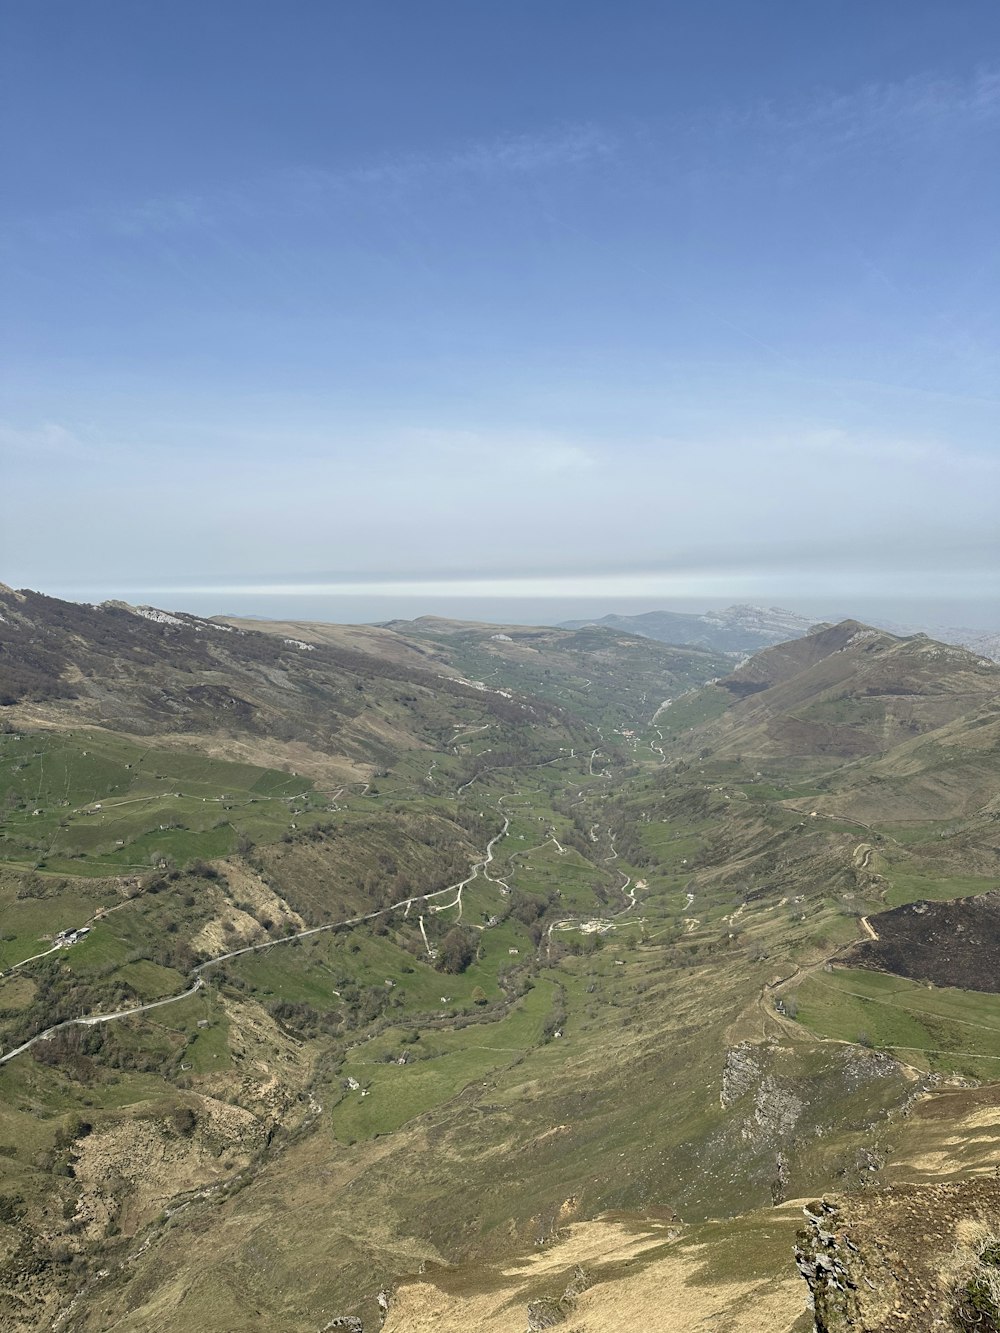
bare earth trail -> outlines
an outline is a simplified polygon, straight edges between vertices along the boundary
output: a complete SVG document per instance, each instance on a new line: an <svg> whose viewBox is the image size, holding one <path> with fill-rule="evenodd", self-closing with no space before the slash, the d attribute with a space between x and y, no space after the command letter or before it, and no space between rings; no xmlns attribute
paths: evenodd
<svg viewBox="0 0 1000 1333"><path fill-rule="evenodd" d="M428 910L433 913L438 913L453 907L458 907L458 921L462 918L463 907L462 896L465 887L472 882L482 873L483 877L491 882L507 887L504 881L496 880L486 873L486 868L494 859L493 849L496 843L507 835L510 825L510 818L505 815L503 828L488 842L484 858L474 864L469 875L462 881L439 892L444 893L454 891L456 895L453 902L430 906ZM438 895L426 895L429 897ZM424 937L426 944L426 933Z"/></svg>
<svg viewBox="0 0 1000 1333"><path fill-rule="evenodd" d="M863 829L876 840L883 840L889 842L898 847L903 848L903 844L882 829L878 829L852 816L842 816L834 814L827 814L822 811L809 810L808 814L810 818L822 819ZM785 807L801 814L807 814L806 810L795 804L785 802Z"/></svg>
<svg viewBox="0 0 1000 1333"><path fill-rule="evenodd" d="M631 910L635 907L636 903L635 895L637 886L633 886L631 877L621 870L615 872L624 877L624 882L619 888L619 892L628 899L628 904L619 915ZM615 835L612 831L610 835L610 853L604 860L617 860L619 855L615 846Z"/></svg>
<svg viewBox="0 0 1000 1333"><path fill-rule="evenodd" d="M490 724L488 723L480 726L472 727L459 726L454 729L454 733L451 739L453 747L459 735L472 735L489 729Z"/></svg>
<svg viewBox="0 0 1000 1333"><path fill-rule="evenodd" d="M618 890L627 904L619 911L608 917L596 917L592 914L578 914L551 922L546 933L546 957L551 961L552 937L554 931L563 932L573 930L578 930L585 934L599 933L603 934L616 928L614 923L633 910L637 906L636 895L638 889L648 887L645 881L633 882L631 877L621 870L616 871L624 880ZM617 859L617 854L612 847L613 857ZM525 855L528 853L515 853L515 855Z"/></svg>
<svg viewBox="0 0 1000 1333"><path fill-rule="evenodd" d="M660 764L666 764L667 759L663 746L664 739L662 731L657 725L657 721L661 713L670 707L677 700L673 699L667 699L660 704L655 711L650 721L650 727L657 733L658 741L650 741L650 749L659 756ZM684 693L691 693L694 691L687 691ZM683 694L677 698L684 698Z"/></svg>
<svg viewBox="0 0 1000 1333"><path fill-rule="evenodd" d="M480 778L490 773L505 771L521 766L511 764L509 765L499 765L485 769L475 774L466 782L460 785L456 790L456 796L459 796ZM572 753L568 756L561 754L553 759L535 764L523 766L525 769L546 767L562 762L568 758L576 758Z"/></svg>
<svg viewBox="0 0 1000 1333"><path fill-rule="evenodd" d="M55 944L48 949L44 951L21 960L21 961L12 965L2 973L0 973L0 977L8 976L20 968L28 964L50 955L62 949L67 946L61 944Z"/></svg>

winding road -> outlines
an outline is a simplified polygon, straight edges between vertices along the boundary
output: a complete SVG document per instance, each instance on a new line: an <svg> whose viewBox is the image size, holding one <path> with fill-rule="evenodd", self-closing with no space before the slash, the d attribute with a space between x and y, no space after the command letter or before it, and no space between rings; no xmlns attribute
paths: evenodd
<svg viewBox="0 0 1000 1333"><path fill-rule="evenodd" d="M192 986L181 994L150 1002L135 1007L106 1014L93 1015L67 1020L51 1027L1 1056L0 1065L29 1049L38 1042L49 1039L62 1030L75 1026L92 1026L134 1016L147 1011L178 1002L191 997L204 987L205 983L199 975Z"/></svg>
<svg viewBox="0 0 1000 1333"><path fill-rule="evenodd" d="M181 993L122 1010L70 1019L46 1029L0 1056L0 1065L4 1064L60 1031L73 1026L92 1026L128 1018L190 998L205 986L204 973L209 969L238 957L279 947L308 937L365 923L402 908L407 916L414 902L422 902L428 911L435 913L457 907L461 919L463 890L480 875L510 892L506 881L489 876L487 869L494 859L494 847L510 830L510 817L505 815L502 828L489 841L482 857L472 864L469 875L460 882L423 895L411 895L397 902L373 911L300 931L293 934L231 950L196 965L189 974L193 981L190 987ZM54 947L14 965L8 972L54 952L62 945ZM564 761L566 756L561 754L555 758L528 766L532 768L544 767ZM479 777L498 769L485 769L460 787L455 794L460 794ZM420 928L429 956L434 956L420 915ZM94 921L127 904L127 900L95 915ZM561 856L566 853L552 830L549 836ZM451 902L431 905L431 900L442 898L448 894L454 895ZM359 782L361 796L367 795L369 782ZM628 911L635 905L634 888L629 896ZM595 749L590 757L590 770L593 775L593 761L599 751ZM621 892L627 889L631 881L627 876ZM575 758L575 752L571 749L569 758ZM498 805L508 798L501 796Z"/></svg>
<svg viewBox="0 0 1000 1333"><path fill-rule="evenodd" d="M294 934L229 951L197 965L189 975L194 978L192 985L182 993L111 1013L90 1015L67 1020L48 1028L0 1056L0 1066L26 1051L39 1042L49 1039L62 1030L75 1026L93 1026L131 1017L190 998L206 985L202 974L210 968L234 958L291 943L296 940L370 921L401 908L408 910L414 900L426 903L450 893L457 894L452 903L428 909L435 911L458 905L461 917L461 897L463 889L481 873L492 882L504 884L486 875L486 867L494 860L493 851L496 844L509 831L510 819L506 815L502 829L490 839L483 856L473 864L470 875L457 884L422 895L412 896L371 912L304 930ZM431 949L420 917L420 926L429 954Z"/></svg>

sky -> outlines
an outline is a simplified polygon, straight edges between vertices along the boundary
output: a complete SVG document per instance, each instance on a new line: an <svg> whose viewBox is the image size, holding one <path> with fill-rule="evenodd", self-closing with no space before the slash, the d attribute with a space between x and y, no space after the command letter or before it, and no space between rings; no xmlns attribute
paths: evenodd
<svg viewBox="0 0 1000 1333"><path fill-rule="evenodd" d="M614 0L281 0L6 0L0 10L0 580L86 601L114 597L193 610L352 620L428 612L519 620L738 601L883 614L1000 626L1000 7L992 0Z"/></svg>

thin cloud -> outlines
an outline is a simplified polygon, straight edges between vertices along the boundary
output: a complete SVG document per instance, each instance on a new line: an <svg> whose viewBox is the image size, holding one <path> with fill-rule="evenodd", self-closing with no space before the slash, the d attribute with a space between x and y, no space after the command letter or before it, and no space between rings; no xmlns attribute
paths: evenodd
<svg viewBox="0 0 1000 1333"><path fill-rule="evenodd" d="M284 215L318 208L331 198L361 191L415 189L456 177L473 177L485 182L575 168L611 158L620 146L618 138L594 123L461 143L444 152L411 152L351 166L330 167L315 165L290 168L201 193L187 191L155 196L117 207L113 212L89 210L50 220L59 235L83 228L106 229L119 234L135 236L212 230L237 218L264 214L279 206Z"/></svg>
<svg viewBox="0 0 1000 1333"><path fill-rule="evenodd" d="M570 167L610 157L618 146L618 139L597 125L584 125L553 133L495 138L456 152L445 159L447 170L481 173L526 173L557 167Z"/></svg>
<svg viewBox="0 0 1000 1333"><path fill-rule="evenodd" d="M343 188L360 185L411 185L428 179L459 175L492 178L572 167L607 158L617 150L619 139L596 125L590 124L531 134L500 136L464 144L442 153L408 153L346 170L309 169L297 177L311 187Z"/></svg>
<svg viewBox="0 0 1000 1333"><path fill-rule="evenodd" d="M894 82L871 82L845 93L829 93L800 104L759 104L731 117L730 126L757 133L770 131L785 148L797 146L805 153L869 148L878 145L925 142L991 125L1000 119L1000 70L986 70L969 79L945 79L929 73Z"/></svg>
<svg viewBox="0 0 1000 1333"><path fill-rule="evenodd" d="M857 436L843 429L829 428L822 430L812 430L793 437L785 437L785 447L803 448L816 454L840 458L848 457L895 466L912 467L928 465L983 474L1000 473L1000 457L966 450L935 440Z"/></svg>
<svg viewBox="0 0 1000 1333"><path fill-rule="evenodd" d="M56 422L45 421L35 426L23 427L7 422L0 422L0 457L11 463L19 461L39 461L49 459L64 459L87 460L97 457L99 451L76 432Z"/></svg>
<svg viewBox="0 0 1000 1333"><path fill-rule="evenodd" d="M735 561L712 568L697 564L670 569L580 574L552 573L495 576L327 579L149 583L128 587L87 585L85 595L92 597L121 596L140 599L308 599L339 598L350 599L407 598L426 611L426 603L440 599L510 600L585 599L595 602L617 599L726 598L754 597L759 599L785 595L842 595L846 575L855 594L913 594L914 565L890 562L876 569L863 562L834 565L816 558L791 563L764 559L757 561ZM977 565L940 567L929 561L919 569L921 590L954 597L958 575L963 596L983 596L996 589L996 576ZM85 591L79 587L61 587L60 593L79 596Z"/></svg>
<svg viewBox="0 0 1000 1333"><path fill-rule="evenodd" d="M996 125L1000 117L1000 69L990 68L965 79L947 79L928 72L897 81L868 82L845 91L824 90L809 99L749 102L711 108L656 125L648 124L636 130L635 147L649 159L655 157L668 176L702 183L738 172L757 173L768 156L787 168L819 167L830 158L882 149L921 148Z"/></svg>
<svg viewBox="0 0 1000 1333"><path fill-rule="evenodd" d="M180 191L120 204L114 211L89 209L29 222L35 235L42 229L62 238L77 230L102 230L132 236L208 231L242 217L263 216L280 207L283 216L322 208L329 200L356 192L413 190L461 176L495 184L507 179L614 163L654 177L703 179L733 169L729 157L742 161L746 138L754 140L756 161L770 134L773 152L811 158L905 140L920 141L994 124L1000 117L1000 70L988 69L967 80L947 80L928 73L898 82L870 83L845 93L823 94L808 102L752 103L664 121L634 124L627 133L591 121L460 143L442 151L405 153L351 165L304 164L202 192ZM713 143L711 155L703 153L706 137Z"/></svg>
<svg viewBox="0 0 1000 1333"><path fill-rule="evenodd" d="M847 137L861 137L891 129L903 134L951 126L992 123L1000 114L1000 71L985 71L968 80L946 80L928 73L895 83L870 83L849 94L818 100L807 112L802 123L837 128Z"/></svg>
<svg viewBox="0 0 1000 1333"><path fill-rule="evenodd" d="M136 236L153 233L166 233L182 230L196 230L206 228L214 223L227 196L217 196L214 200L191 194L180 194L147 199L131 208L127 208L111 216L109 220L111 229L123 235ZM234 197L229 195L231 203Z"/></svg>

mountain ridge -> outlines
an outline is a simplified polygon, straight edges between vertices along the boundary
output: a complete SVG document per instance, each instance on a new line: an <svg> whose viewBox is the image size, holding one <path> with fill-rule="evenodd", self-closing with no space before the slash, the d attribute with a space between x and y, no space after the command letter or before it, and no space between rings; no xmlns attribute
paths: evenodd
<svg viewBox="0 0 1000 1333"><path fill-rule="evenodd" d="M721 611L710 611L699 615L664 611L652 611L632 616L613 614L591 620L574 620L563 622L560 627L580 629L588 625L598 625L630 631L666 642L703 646L730 653L746 654L807 632L814 622L782 608L763 609L746 604L735 604Z"/></svg>
<svg viewBox="0 0 1000 1333"><path fill-rule="evenodd" d="M581 628L587 625L603 625L677 644L698 644L745 657L772 645L805 635L821 624L830 622L807 618L779 607L763 608L748 604L734 604L721 611L710 611L700 614L654 611L633 615L611 614L598 618L560 622L562 627ZM1000 659L1000 635L998 631L933 625L905 625L877 618L869 622L872 628L883 629L901 638L924 634L940 642L968 648L996 661Z"/></svg>

